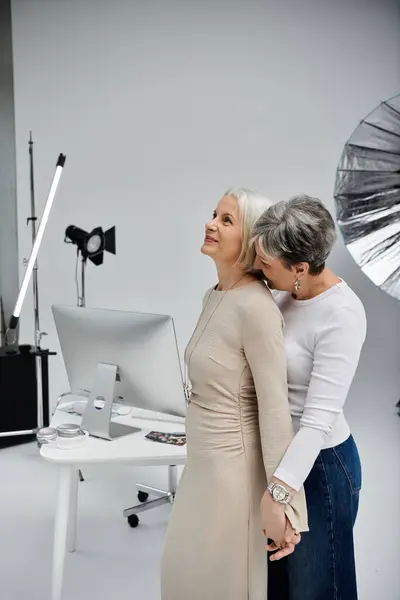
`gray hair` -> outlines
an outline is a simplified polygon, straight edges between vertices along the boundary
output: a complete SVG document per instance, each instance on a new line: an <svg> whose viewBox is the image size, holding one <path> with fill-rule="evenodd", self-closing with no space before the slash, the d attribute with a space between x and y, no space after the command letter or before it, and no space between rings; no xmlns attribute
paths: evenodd
<svg viewBox="0 0 400 600"><path fill-rule="evenodd" d="M334 222L330 213L319 199L304 195L299 195L287 201L281 201L267 209L254 226L251 246L258 242L261 250L267 256L280 259L289 267L298 263L305 262L309 264L309 274L314 275L321 273L325 267L325 263L336 240L336 231Z"/></svg>
<svg viewBox="0 0 400 600"><path fill-rule="evenodd" d="M261 216L273 203L273 202L266 197L249 189L243 188L231 188L225 192L224 196L233 196L237 201L239 213L242 219L242 245L240 254L237 263L243 265L250 270L252 270L255 257L255 249L250 243L251 238L254 225Z"/></svg>

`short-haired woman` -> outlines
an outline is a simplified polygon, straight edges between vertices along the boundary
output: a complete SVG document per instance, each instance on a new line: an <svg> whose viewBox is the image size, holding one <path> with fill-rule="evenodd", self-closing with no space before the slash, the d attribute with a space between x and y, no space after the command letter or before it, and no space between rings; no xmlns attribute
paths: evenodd
<svg viewBox="0 0 400 600"><path fill-rule="evenodd" d="M335 225L329 212L319 200L306 196L298 196L286 202L280 202L270 207L260 218L253 229L253 247L256 253L255 267L262 270L270 288L281 291L275 295L275 300L283 315L285 323L284 335L288 364L288 384L290 408L296 434L274 474L274 480L282 484L292 498L304 484L308 509L310 530L287 559L269 563L269 600L357 600L357 593L353 530L357 514L361 484L361 469L358 451L342 409L355 373L366 334L366 315L361 301L345 282L324 265L336 238ZM263 504L263 518L270 522L270 502ZM269 550L276 551L276 546L270 543Z"/></svg>
<svg viewBox="0 0 400 600"><path fill-rule="evenodd" d="M286 364L281 315L266 285L245 268L249 257L249 240L253 225L270 203L267 199L248 190L226 191L206 228L202 252L214 260L218 276L218 284L206 293L200 318L184 355L192 388L186 421L187 447L187 463L180 482L168 529L161 569L161 595L163 600L265 600L267 580L265 556L260 515L260 504L267 484L293 438L293 429L288 405ZM307 530L307 517L303 490L284 504L277 503L272 506L273 519L268 531L269 537L281 544L289 527L290 534Z"/></svg>

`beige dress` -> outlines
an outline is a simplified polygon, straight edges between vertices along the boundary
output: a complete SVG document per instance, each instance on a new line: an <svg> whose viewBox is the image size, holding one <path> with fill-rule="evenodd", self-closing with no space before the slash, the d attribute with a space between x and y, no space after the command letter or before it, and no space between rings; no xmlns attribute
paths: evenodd
<svg viewBox="0 0 400 600"><path fill-rule="evenodd" d="M267 478L271 477L293 436L287 397L286 364L281 315L265 285L258 281L227 292L211 291L206 294L202 313L185 355L192 387L192 394L186 421L187 443L187 463L180 482L167 533L161 568L162 600L266 600L266 557L260 519L260 502L267 485ZM287 507L287 516L299 531L307 531L307 518L304 494L302 490L295 498L293 507Z"/></svg>

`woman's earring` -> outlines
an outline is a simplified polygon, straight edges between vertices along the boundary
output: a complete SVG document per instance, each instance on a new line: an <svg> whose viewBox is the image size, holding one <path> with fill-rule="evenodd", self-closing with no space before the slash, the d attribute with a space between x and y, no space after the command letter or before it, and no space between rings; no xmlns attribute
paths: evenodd
<svg viewBox="0 0 400 600"><path fill-rule="evenodd" d="M300 280L298 278L295 282L294 287L296 292L299 292L301 284Z"/></svg>

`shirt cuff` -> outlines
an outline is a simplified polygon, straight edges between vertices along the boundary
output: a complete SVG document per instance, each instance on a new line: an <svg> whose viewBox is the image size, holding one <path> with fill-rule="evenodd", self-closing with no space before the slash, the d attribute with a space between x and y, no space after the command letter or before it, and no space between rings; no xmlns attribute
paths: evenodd
<svg viewBox="0 0 400 600"><path fill-rule="evenodd" d="M290 487L297 491L299 491L303 485L303 482L299 481L294 475L288 472L284 468L278 467L273 476L285 483Z"/></svg>

